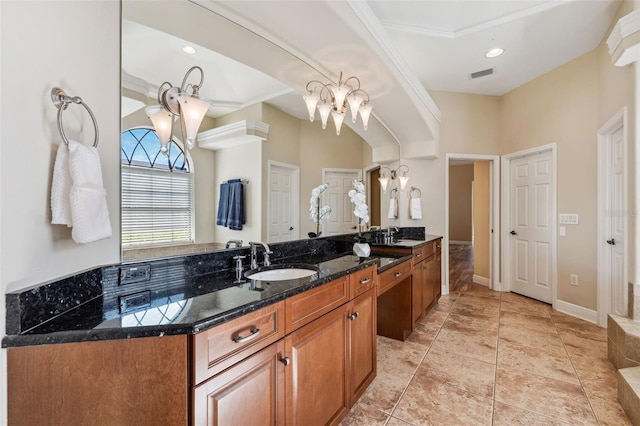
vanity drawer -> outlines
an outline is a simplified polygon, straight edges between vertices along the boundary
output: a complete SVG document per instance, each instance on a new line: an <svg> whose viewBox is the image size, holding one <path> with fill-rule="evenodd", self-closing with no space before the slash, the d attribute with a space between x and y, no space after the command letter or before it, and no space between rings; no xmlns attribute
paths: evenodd
<svg viewBox="0 0 640 426"><path fill-rule="evenodd" d="M235 319L197 334L193 335L194 353L194 384L198 384L252 354L285 336L284 318L285 314L284 300Z"/></svg>
<svg viewBox="0 0 640 426"><path fill-rule="evenodd" d="M416 264L424 260L430 256L434 253L434 244L435 243L431 242L417 248L414 248L413 253L413 264Z"/></svg>
<svg viewBox="0 0 640 426"><path fill-rule="evenodd" d="M350 275L350 298L352 299L372 288L375 286L375 281L377 277L377 270L375 265L356 272Z"/></svg>
<svg viewBox="0 0 640 426"><path fill-rule="evenodd" d="M289 298L285 300L286 308L285 328L287 334L308 323L350 300L349 285L349 276L345 276L338 279L322 285Z"/></svg>
<svg viewBox="0 0 640 426"><path fill-rule="evenodd" d="M398 265L381 273L378 278L378 295L380 295L391 288L399 282L411 276L411 262L406 261Z"/></svg>

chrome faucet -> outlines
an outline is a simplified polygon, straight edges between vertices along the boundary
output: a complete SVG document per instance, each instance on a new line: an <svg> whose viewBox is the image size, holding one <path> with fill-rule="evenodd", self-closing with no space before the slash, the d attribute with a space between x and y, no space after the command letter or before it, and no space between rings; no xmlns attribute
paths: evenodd
<svg viewBox="0 0 640 426"><path fill-rule="evenodd" d="M251 261L250 266L251 269L257 269L259 265L257 261L257 246L262 245L264 249L264 257L263 266L270 266L270 260L269 256L273 253L272 252L267 244L262 242L250 242L251 249L251 253L250 257Z"/></svg>
<svg viewBox="0 0 640 426"><path fill-rule="evenodd" d="M238 248L242 246L243 241L241 240L230 240L226 242L225 248L228 248L232 245L230 244L235 244L235 247Z"/></svg>

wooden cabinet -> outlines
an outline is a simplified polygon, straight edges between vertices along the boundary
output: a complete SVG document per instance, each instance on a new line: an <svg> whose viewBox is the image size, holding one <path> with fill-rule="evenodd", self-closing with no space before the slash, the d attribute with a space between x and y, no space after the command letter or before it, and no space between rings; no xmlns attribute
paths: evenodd
<svg viewBox="0 0 640 426"><path fill-rule="evenodd" d="M281 340L240 362L218 375L195 388L193 394L193 421L195 425L219 426L254 425L269 425L284 424L285 416L285 365L282 361L282 355L284 351L284 342Z"/></svg>
<svg viewBox="0 0 640 426"><path fill-rule="evenodd" d="M434 300L437 302L441 296L442 279L441 240L437 240L436 245L436 250L433 267L434 293Z"/></svg>
<svg viewBox="0 0 640 426"><path fill-rule="evenodd" d="M345 304L290 334L285 339L285 353L290 363L286 367L286 424L291 425L316 425L337 424L346 414L350 407L349 364L347 339L349 305Z"/></svg>
<svg viewBox="0 0 640 426"><path fill-rule="evenodd" d="M410 261L405 261L379 274L378 279L377 320L377 331L379 335L399 340L405 340L412 331L412 265Z"/></svg>
<svg viewBox="0 0 640 426"><path fill-rule="evenodd" d="M350 394L352 406L366 389L376 376L377 367L376 369L377 360L376 356L377 340L377 297L375 288L371 288L363 293L351 302L351 307L349 315L350 337L350 369L351 373L350 382L351 391Z"/></svg>

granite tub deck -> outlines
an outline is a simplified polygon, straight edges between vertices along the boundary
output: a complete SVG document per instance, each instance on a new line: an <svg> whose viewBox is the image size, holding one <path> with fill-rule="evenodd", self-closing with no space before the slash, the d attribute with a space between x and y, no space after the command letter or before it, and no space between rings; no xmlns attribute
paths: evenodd
<svg viewBox="0 0 640 426"><path fill-rule="evenodd" d="M2 347L9 347L197 333L201 331L375 264L382 271L390 267L397 261L409 260L410 256L397 258L376 256L361 258L348 254L353 243L352 236L339 236L272 245L275 267L295 267L302 264L315 266L319 272L309 277L291 280L268 282L244 279L240 283L231 267L233 255L246 255L247 248L202 255L162 259L150 262L109 266L82 273L19 293L7 294L7 334L2 341ZM148 280L121 284L123 274L128 268L151 265ZM408 236L419 239L406 244L418 245L425 244L439 237L421 234Z"/></svg>

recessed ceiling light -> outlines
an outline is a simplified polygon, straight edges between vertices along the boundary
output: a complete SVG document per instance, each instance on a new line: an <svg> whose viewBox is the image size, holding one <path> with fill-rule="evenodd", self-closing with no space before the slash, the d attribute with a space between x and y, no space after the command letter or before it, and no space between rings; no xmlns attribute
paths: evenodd
<svg viewBox="0 0 640 426"><path fill-rule="evenodd" d="M191 46L189 46L187 45L182 48L183 51L188 54L194 54L196 53L196 49Z"/></svg>
<svg viewBox="0 0 640 426"><path fill-rule="evenodd" d="M504 49L497 47L498 48L493 48L489 50L489 51L485 53L485 57L490 58L494 58L499 56L503 54L504 53Z"/></svg>

